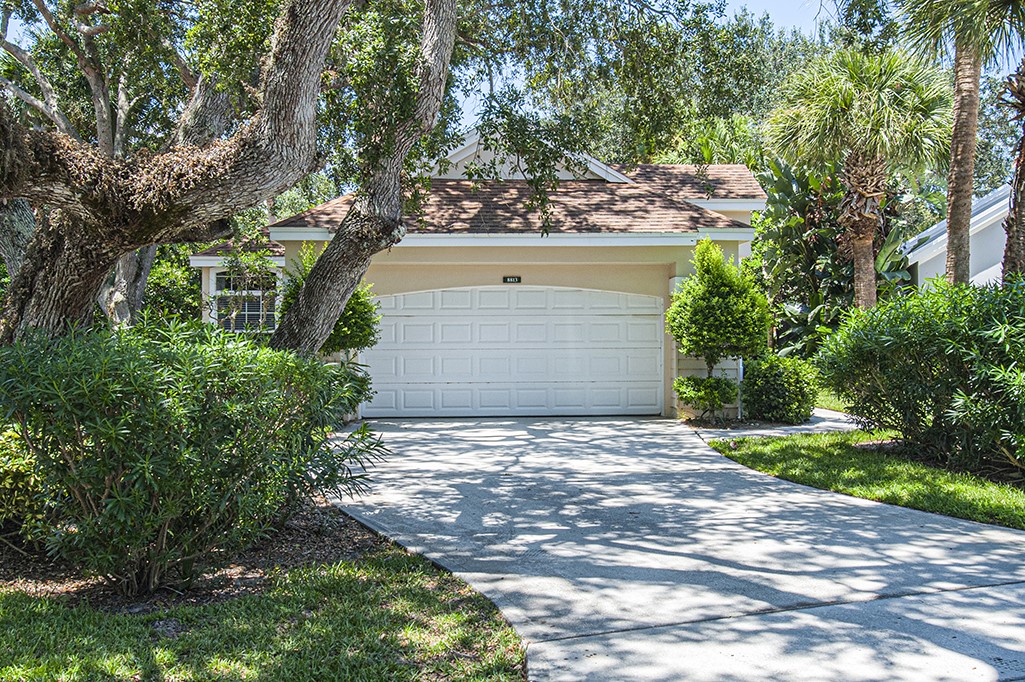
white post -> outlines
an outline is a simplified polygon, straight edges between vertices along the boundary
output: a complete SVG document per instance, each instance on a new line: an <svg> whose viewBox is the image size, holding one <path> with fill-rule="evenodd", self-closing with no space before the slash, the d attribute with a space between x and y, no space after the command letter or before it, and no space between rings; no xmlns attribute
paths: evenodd
<svg viewBox="0 0 1025 682"><path fill-rule="evenodd" d="M743 420L743 413L742 396L740 392L740 384L742 383L744 374L743 359L741 356L738 360L738 421Z"/></svg>

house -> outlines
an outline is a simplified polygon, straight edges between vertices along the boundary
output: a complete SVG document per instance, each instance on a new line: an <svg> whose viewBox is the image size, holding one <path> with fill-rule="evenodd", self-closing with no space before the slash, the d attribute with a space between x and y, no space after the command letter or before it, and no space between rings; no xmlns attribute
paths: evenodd
<svg viewBox="0 0 1025 682"><path fill-rule="evenodd" d="M1001 282L1003 255L1006 238L1003 223L1009 212L1010 185L1005 185L984 196L973 201L970 225L970 281L974 284L981 285ZM930 227L906 242L902 248L908 257L913 281L916 285L924 285L932 278L944 276L946 270L947 222L944 220Z"/></svg>
<svg viewBox="0 0 1025 682"><path fill-rule="evenodd" d="M543 236L541 216L523 208L531 190L513 163L503 166L501 181L475 183L464 179L468 162L492 158L472 135L435 170L429 197L419 215L409 218L407 236L393 248L375 256L366 277L381 302L382 330L380 344L360 356L372 376L376 397L363 408L363 416L673 415L677 406L671 387L675 375L705 370L702 361L680 356L664 330L664 314L678 281L691 272L694 247L704 237L717 241L731 259L752 239L751 212L763 208L766 196L750 171L742 165L712 165L700 170L686 165L615 166L587 158L560 170L561 184L550 196L550 232ZM326 242L343 219L352 198L344 196L268 226L278 264L295 257L304 242ZM192 265L203 269L204 294L209 295L230 284L222 272L223 246L193 256ZM735 366L727 363L721 371L736 374Z"/></svg>

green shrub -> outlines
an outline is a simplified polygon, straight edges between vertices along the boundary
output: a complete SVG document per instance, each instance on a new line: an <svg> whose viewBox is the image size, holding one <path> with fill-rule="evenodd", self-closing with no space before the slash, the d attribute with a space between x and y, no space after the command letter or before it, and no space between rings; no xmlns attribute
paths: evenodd
<svg viewBox="0 0 1025 682"><path fill-rule="evenodd" d="M21 438L14 430L0 431L0 527L8 523L14 523L20 527L27 521L38 516L40 510L39 505L40 483L35 471L35 462L27 451Z"/></svg>
<svg viewBox="0 0 1025 682"><path fill-rule="evenodd" d="M111 578L127 594L151 590L163 584L188 582L213 552L249 545L313 492L353 493L362 486L362 466L383 452L379 441L362 428L336 447L330 442L330 427L368 395L368 380L350 368L337 369L287 353L260 347L250 339L202 324L156 326L144 323L128 330L75 332L58 339L33 338L0 350L0 409L12 415L37 466L46 507L42 534L50 549L91 573Z"/></svg>
<svg viewBox="0 0 1025 682"><path fill-rule="evenodd" d="M667 329L676 341L681 353L704 358L707 370L707 377L711 377L714 366L724 358L756 356L766 348L769 320L766 299L740 271L738 267L726 262L721 249L707 238L698 244L694 259L695 273L684 280L672 298L672 303L666 314Z"/></svg>
<svg viewBox="0 0 1025 682"><path fill-rule="evenodd" d="M854 312L824 346L817 361L823 383L851 406L849 412L868 427L893 429L923 452L952 464L976 470L994 465L1025 467L1025 377L1025 280L999 287L950 286L940 281L932 282L934 289L885 301L871 310Z"/></svg>
<svg viewBox="0 0 1025 682"><path fill-rule="evenodd" d="M158 246L153 265L146 282L144 297L144 307L151 317L168 318L175 317L183 319L200 319L202 311L202 291L200 271L189 264L189 257L195 250L195 246L180 244Z"/></svg>
<svg viewBox="0 0 1025 682"><path fill-rule="evenodd" d="M816 373L809 363L796 357L785 357L769 354L745 364L741 392L746 415L751 418L790 424L799 424L808 421L811 417L817 395Z"/></svg>
<svg viewBox="0 0 1025 682"><path fill-rule="evenodd" d="M690 406L700 411L699 418L710 417L714 419L724 406L736 401L738 390L737 383L725 377L704 377L685 376L675 378L673 388L682 403Z"/></svg>
<svg viewBox="0 0 1025 682"><path fill-rule="evenodd" d="M947 354L966 311L965 301L974 294L969 288L951 288L941 284L937 290L889 299L868 310L853 310L837 332L826 340L816 361L822 383L850 406L849 412L865 427L896 430L906 440L923 446L936 456L948 453L953 446L950 430L944 419L958 387L967 383L967 369L956 356Z"/></svg>
<svg viewBox="0 0 1025 682"><path fill-rule="evenodd" d="M373 347L379 340L379 328L380 314L369 283L361 282L348 301L341 315L335 324L330 335L321 348L321 353L329 355L343 351L358 351ZM305 280L317 259L317 255L311 244L307 243L300 250L298 258L286 270L280 305L278 309L279 315L283 315L295 301Z"/></svg>

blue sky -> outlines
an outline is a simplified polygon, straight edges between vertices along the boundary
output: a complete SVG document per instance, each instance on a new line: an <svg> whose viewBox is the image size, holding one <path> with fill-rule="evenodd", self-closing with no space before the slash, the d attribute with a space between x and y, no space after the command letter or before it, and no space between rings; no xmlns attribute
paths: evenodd
<svg viewBox="0 0 1025 682"><path fill-rule="evenodd" d="M807 33L814 33L816 19L826 19L831 18L834 7L832 0L798 0L728 0L726 4L728 14L733 14L745 7L757 16L767 12L776 26L781 27L793 26Z"/></svg>

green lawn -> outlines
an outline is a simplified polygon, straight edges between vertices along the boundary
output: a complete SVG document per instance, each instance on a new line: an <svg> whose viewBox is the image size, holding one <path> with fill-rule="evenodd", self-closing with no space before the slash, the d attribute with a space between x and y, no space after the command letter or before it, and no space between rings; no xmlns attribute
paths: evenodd
<svg viewBox="0 0 1025 682"><path fill-rule="evenodd" d="M883 453L876 449L855 446L878 437L859 431L844 433L797 435L779 438L744 438L727 441L713 441L712 446L722 454L746 466L783 479L859 497L951 516L1025 530L1025 490L962 473L954 473Z"/></svg>
<svg viewBox="0 0 1025 682"><path fill-rule="evenodd" d="M818 392L818 396L815 403L815 407L825 409L841 412L845 412L847 407L835 394L827 389L819 387Z"/></svg>
<svg viewBox="0 0 1025 682"><path fill-rule="evenodd" d="M276 577L272 588L263 593L205 606L179 606L144 615L113 614L85 606L70 608L52 598L31 597L16 591L0 592L0 680L286 680L290 682L321 680L523 680L524 656L520 640L491 603L455 577L431 566L427 561L388 544L355 562L341 562L329 567L293 569Z"/></svg>

